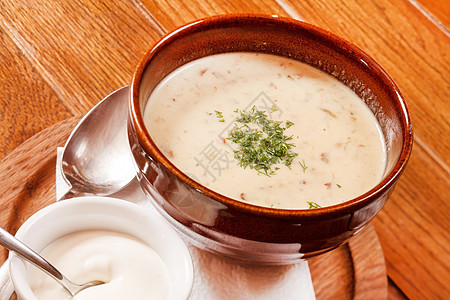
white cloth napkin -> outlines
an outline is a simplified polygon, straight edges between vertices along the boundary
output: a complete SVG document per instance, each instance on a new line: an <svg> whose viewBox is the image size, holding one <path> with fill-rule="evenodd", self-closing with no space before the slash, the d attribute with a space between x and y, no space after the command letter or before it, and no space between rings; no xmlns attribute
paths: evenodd
<svg viewBox="0 0 450 300"><path fill-rule="evenodd" d="M287 300L291 299L302 300L316 299L307 261L287 266L249 266L231 262L189 245L192 256L194 269L194 284L190 299L196 300L249 299L280 299ZM123 190L111 196L133 202L141 206L145 209L155 210L137 182L132 182ZM60 161L62 148L57 149L56 187L57 200L61 198L70 188L61 176Z"/></svg>

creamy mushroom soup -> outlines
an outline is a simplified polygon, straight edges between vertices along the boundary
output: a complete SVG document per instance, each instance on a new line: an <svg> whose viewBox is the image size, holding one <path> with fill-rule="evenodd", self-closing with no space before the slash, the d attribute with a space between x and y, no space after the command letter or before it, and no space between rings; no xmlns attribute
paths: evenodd
<svg viewBox="0 0 450 300"><path fill-rule="evenodd" d="M260 206L289 209L306 209L324 207L347 201L368 191L379 182L385 169L386 152L384 140L379 125L371 111L355 93L332 76L298 61L272 55L251 53L226 53L202 58L185 65L171 73L154 90L145 109L144 120L151 137L162 152L176 167L201 184L223 195L242 201Z"/></svg>

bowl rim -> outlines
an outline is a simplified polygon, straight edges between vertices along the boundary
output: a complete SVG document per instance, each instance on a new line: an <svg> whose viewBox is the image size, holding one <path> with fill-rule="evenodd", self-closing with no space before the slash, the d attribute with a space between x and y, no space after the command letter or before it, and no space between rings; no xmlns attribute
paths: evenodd
<svg viewBox="0 0 450 300"><path fill-rule="evenodd" d="M155 44L144 53L134 71L130 87L130 117L137 134L138 140L143 149L179 179L199 192L229 207L245 213L255 214L261 216L285 219L315 219L327 216L332 217L341 216L358 210L366 206L389 190L395 183L404 170L411 154L413 142L413 134L409 111L406 103L398 87L389 75L376 61L354 44L326 30L311 24L295 19L273 15L242 13L225 14L202 18L183 25L161 37ZM261 22L271 22L282 25L296 26L316 35L334 44L339 43L341 49L356 57L368 68L376 72L390 90L392 95L395 95L402 112L400 122L404 127L402 149L396 163L388 174L375 186L365 193L357 197L335 205L312 209L290 209L265 207L244 202L222 195L200 184L186 175L172 163L158 148L145 127L139 104L139 85L148 64L152 57L157 54L164 45L176 39L178 35L191 31L195 31L204 26L244 19L253 20Z"/></svg>

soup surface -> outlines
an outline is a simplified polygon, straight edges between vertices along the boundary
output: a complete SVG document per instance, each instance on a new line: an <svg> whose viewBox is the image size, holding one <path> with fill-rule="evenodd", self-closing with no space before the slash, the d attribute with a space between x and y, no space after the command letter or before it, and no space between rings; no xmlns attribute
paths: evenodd
<svg viewBox="0 0 450 300"><path fill-rule="evenodd" d="M294 60L267 54L245 53L228 53L206 57L184 65L165 78L153 91L144 112L146 126L153 140L167 158L179 169L201 184L219 193L238 200L261 206L290 209L307 209L328 206L343 202L365 193L379 182L385 169L385 144L379 125L370 110L358 96L335 78L306 64Z"/></svg>

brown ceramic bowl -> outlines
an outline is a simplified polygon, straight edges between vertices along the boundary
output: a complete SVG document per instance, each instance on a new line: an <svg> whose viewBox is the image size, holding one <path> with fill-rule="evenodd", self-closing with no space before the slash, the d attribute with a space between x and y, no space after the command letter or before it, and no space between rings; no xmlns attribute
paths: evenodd
<svg viewBox="0 0 450 300"><path fill-rule="evenodd" d="M328 32L316 27L296 20L273 16L251 15L224 15L203 19L184 26L165 36L144 55L137 68L131 83L131 113L128 125L129 137L132 152L139 171L139 178L143 188L151 197L158 210L186 237L195 245L217 254L245 261L268 264L286 264L326 252L344 243L367 225L387 201L409 158L412 146L412 132L407 108L399 90L383 69L371 58L355 46ZM377 186L356 198L335 206L309 210L292 210L268 208L251 205L226 197L211 190L194 181L172 164L157 147L145 127L142 115L150 94L160 81L170 73L182 65L205 56L236 51L268 53L295 59L308 64L333 76L349 87L364 100L379 121L386 140L387 164L383 179Z"/></svg>

